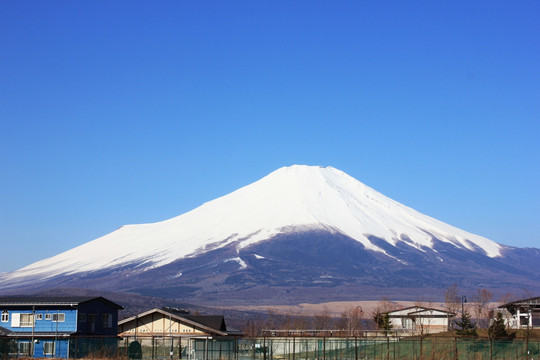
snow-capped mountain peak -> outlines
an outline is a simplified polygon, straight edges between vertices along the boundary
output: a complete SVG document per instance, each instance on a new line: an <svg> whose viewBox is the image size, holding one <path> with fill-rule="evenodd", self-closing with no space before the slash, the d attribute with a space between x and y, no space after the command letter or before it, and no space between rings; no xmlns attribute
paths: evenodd
<svg viewBox="0 0 540 360"><path fill-rule="evenodd" d="M434 238L458 248L484 252L489 257L501 256L501 245L483 237L469 233L422 214L387 197L337 169L329 167L295 165L278 169L260 180L224 196L208 202L193 210L169 220L150 224L126 225L111 233L53 257L40 261L14 272L2 275L4 281L23 281L28 277L48 278L62 274L75 274L129 265L152 268L169 264L178 259L190 257L233 244L240 250L257 243L270 240L276 235L291 232L322 230L342 234L361 243L366 249L386 254L385 250L369 239L373 237L381 239L392 245L399 243L418 249L433 248ZM242 267L247 266L240 258L228 260L238 262Z"/></svg>

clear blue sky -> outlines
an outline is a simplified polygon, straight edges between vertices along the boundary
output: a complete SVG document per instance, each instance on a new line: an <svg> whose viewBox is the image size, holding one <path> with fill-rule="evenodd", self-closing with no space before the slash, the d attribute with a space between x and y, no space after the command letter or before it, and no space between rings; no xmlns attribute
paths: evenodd
<svg viewBox="0 0 540 360"><path fill-rule="evenodd" d="M395 200L448 223L508 245L540 247L540 1L289 1L0 1L0 235L2 259L0 271L11 271L102 236L125 224L163 221L250 183L283 166L295 164L334 166Z"/></svg>

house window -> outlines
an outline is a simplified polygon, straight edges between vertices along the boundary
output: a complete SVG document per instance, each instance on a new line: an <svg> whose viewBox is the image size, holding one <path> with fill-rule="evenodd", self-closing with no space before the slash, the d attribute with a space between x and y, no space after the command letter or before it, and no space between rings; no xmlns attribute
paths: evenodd
<svg viewBox="0 0 540 360"><path fill-rule="evenodd" d="M88 321L89 325L88 330L90 333L94 333L95 331L96 314L88 314Z"/></svg>
<svg viewBox="0 0 540 360"><path fill-rule="evenodd" d="M34 324L34 320L33 322L34 317L33 314L29 314L21 313L20 316L20 327L32 327Z"/></svg>
<svg viewBox="0 0 540 360"><path fill-rule="evenodd" d="M401 318L401 325L403 329L412 330L415 328L415 319L407 318Z"/></svg>
<svg viewBox="0 0 540 360"><path fill-rule="evenodd" d="M52 314L52 321L55 322L65 322L65 314L63 313L55 313L57 314Z"/></svg>
<svg viewBox="0 0 540 360"><path fill-rule="evenodd" d="M2 310L1 317L1 322L8 322L9 320L9 312L5 310L3 312Z"/></svg>
<svg viewBox="0 0 540 360"><path fill-rule="evenodd" d="M86 313L79 313L78 318L79 322L86 322L87 320Z"/></svg>
<svg viewBox="0 0 540 360"><path fill-rule="evenodd" d="M46 313L45 316L45 320L51 320L51 314L50 313Z"/></svg>
<svg viewBox="0 0 540 360"><path fill-rule="evenodd" d="M36 314L36 320L42 320L43 318L43 314L39 313L40 314Z"/></svg>
<svg viewBox="0 0 540 360"><path fill-rule="evenodd" d="M54 353L54 342L50 341L51 342L43 342L43 354L46 355L53 355Z"/></svg>
<svg viewBox="0 0 540 360"><path fill-rule="evenodd" d="M105 328L112 328L112 314L108 313L103 313L102 316L102 327Z"/></svg>
<svg viewBox="0 0 540 360"><path fill-rule="evenodd" d="M18 353L21 354L30 355L30 342L19 342L18 345Z"/></svg>

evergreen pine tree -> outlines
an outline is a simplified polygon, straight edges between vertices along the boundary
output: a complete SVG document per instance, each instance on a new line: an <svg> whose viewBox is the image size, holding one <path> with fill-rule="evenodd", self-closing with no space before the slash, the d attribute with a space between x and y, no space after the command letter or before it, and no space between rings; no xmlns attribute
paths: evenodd
<svg viewBox="0 0 540 360"><path fill-rule="evenodd" d="M391 323L390 318L388 313L384 313L376 312L374 315L374 320L377 325L378 329L383 330L385 334L389 334L387 333L394 327Z"/></svg>
<svg viewBox="0 0 540 360"><path fill-rule="evenodd" d="M488 334L490 338L493 338L508 337L509 335L506 329L505 323L501 312L498 312L495 319L488 329Z"/></svg>
<svg viewBox="0 0 540 360"><path fill-rule="evenodd" d="M466 311L464 311L462 315L461 320L456 321L456 324L459 328L456 332L458 335L463 336L477 337L476 328L476 324L471 323L471 315Z"/></svg>

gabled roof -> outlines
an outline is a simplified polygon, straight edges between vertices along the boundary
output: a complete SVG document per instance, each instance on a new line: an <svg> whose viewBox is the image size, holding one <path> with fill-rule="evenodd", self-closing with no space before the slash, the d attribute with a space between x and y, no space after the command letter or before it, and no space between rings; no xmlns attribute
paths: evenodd
<svg viewBox="0 0 540 360"><path fill-rule="evenodd" d="M499 309L506 308L508 309L523 306L527 307L528 306L535 308L539 308L540 306L540 297L533 297L531 298L523 299L503 304L498 307Z"/></svg>
<svg viewBox="0 0 540 360"><path fill-rule="evenodd" d="M121 310L124 307L102 297L86 297L82 296L64 297L54 297L32 296L9 296L7 297L0 297L0 306L16 306L20 307L33 306L73 306L96 300L106 303Z"/></svg>
<svg viewBox="0 0 540 360"><path fill-rule="evenodd" d="M391 317L398 317L419 316L452 316L456 314L440 309L423 307L419 306L412 306L388 312L386 313Z"/></svg>
<svg viewBox="0 0 540 360"><path fill-rule="evenodd" d="M166 308L155 308L134 316L122 320L117 324L121 325L153 313L159 313L176 320L190 325L194 327L205 331L209 333L221 336L225 336L229 335L225 323L224 317L219 315L190 315L185 310Z"/></svg>

